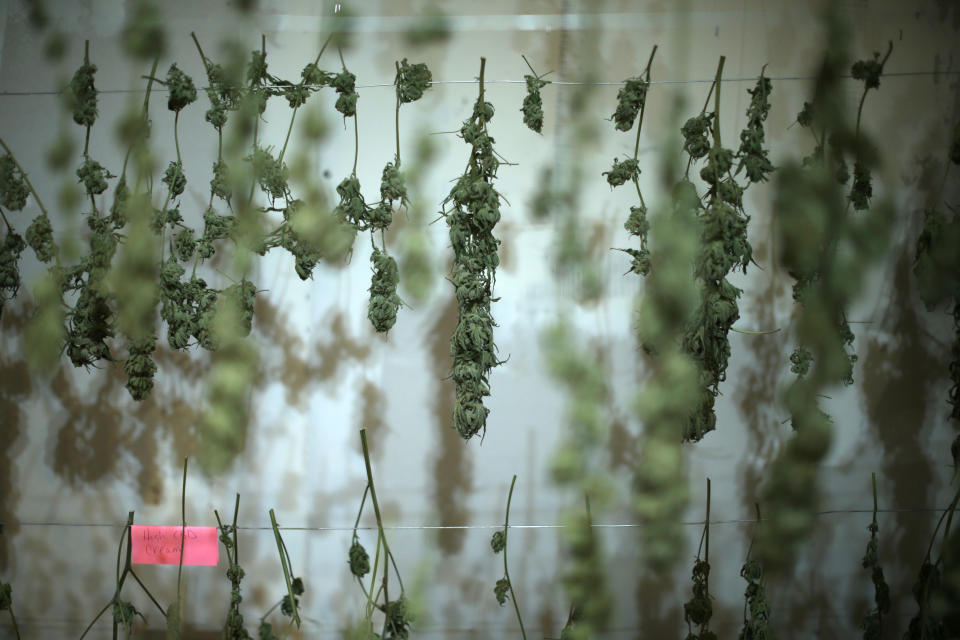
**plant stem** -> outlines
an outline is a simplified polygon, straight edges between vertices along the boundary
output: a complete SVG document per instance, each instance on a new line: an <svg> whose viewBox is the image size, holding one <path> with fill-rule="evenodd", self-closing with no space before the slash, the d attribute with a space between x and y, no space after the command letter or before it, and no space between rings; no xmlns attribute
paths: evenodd
<svg viewBox="0 0 960 640"><path fill-rule="evenodd" d="M177 162L182 165L181 155L178 136L178 127L179 115L180 111L179 110L175 112L174 130L175 150L176 148Z"/></svg>
<svg viewBox="0 0 960 640"><path fill-rule="evenodd" d="M17 640L21 640L21 638L19 630L13 609L12 604L9 609L8 609L14 630Z"/></svg>
<svg viewBox="0 0 960 640"><path fill-rule="evenodd" d="M292 617L299 629L300 621L298 609L294 598L289 570L282 540L278 527L275 515L274 509L270 508L269 514L280 558L292 610L293 614Z"/></svg>
<svg viewBox="0 0 960 640"><path fill-rule="evenodd" d="M238 549L237 526L238 513L239 509L240 494L237 492L235 500L235 506L232 524L232 528L234 556L234 565L238 564Z"/></svg>
<svg viewBox="0 0 960 640"><path fill-rule="evenodd" d="M3 140L4 139L0 138L0 145L11 159L12 159L20 172L25 182L30 190L43 214L47 215L48 213L32 184L27 174L17 160L13 153Z"/></svg>
<svg viewBox="0 0 960 640"><path fill-rule="evenodd" d="M520 627L522 638L526 640L526 636L519 608L508 569L508 565L507 561L508 551L509 514L513 490L517 477L514 473L511 483L508 498L505 517L504 530L504 548L503 552L504 568L504 573L510 590L511 596Z"/></svg>
<svg viewBox="0 0 960 640"><path fill-rule="evenodd" d="M646 103L646 97L642 103L638 121L637 132L636 136L634 152L633 156L636 161L638 154L639 144ZM650 79L650 74L653 60L659 45L654 45L644 73L646 81L649 85Z"/></svg>
<svg viewBox="0 0 960 640"><path fill-rule="evenodd" d="M707 479L707 493L706 508L705 531L705 549L704 558L705 562L709 563L710 523L711 490L711 481L709 477Z"/></svg>
<svg viewBox="0 0 960 640"><path fill-rule="evenodd" d="M395 118L396 140L396 167L399 167L400 163L400 137L399 122L400 100L399 91L397 91L396 99ZM397 80L396 85L400 78L400 71L399 62L395 61L395 64L397 72Z"/></svg>
<svg viewBox="0 0 960 640"><path fill-rule="evenodd" d="M185 537L185 496L188 458L184 457L184 462L181 501L181 514L182 518L181 531L181 536L180 553L178 569L177 592L177 598L179 603L181 591L181 583Z"/></svg>
<svg viewBox="0 0 960 640"><path fill-rule="evenodd" d="M148 112L149 100L151 93L155 75L159 61L159 57L154 59L146 88L142 110L142 117L145 123L148 117ZM128 148L125 155L121 173L121 177L125 179L125 176L129 158L133 148L133 143Z"/></svg>

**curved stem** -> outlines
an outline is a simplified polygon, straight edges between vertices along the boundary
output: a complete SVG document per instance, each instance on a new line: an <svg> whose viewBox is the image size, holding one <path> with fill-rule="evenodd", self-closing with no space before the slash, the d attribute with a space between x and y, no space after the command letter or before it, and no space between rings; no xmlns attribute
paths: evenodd
<svg viewBox="0 0 960 640"><path fill-rule="evenodd" d="M12 623L17 640L21 640L21 638L18 626L13 609L12 604L9 609L9 612Z"/></svg>
<svg viewBox="0 0 960 640"><path fill-rule="evenodd" d="M774 334L782 330L779 328L768 330L744 330L738 329L734 327L730 327L730 330L740 334L749 335L769 335Z"/></svg>
<svg viewBox="0 0 960 640"><path fill-rule="evenodd" d="M396 99L395 119L396 139L396 167L399 167L400 163L400 136L399 123L400 101L399 91L397 92ZM397 80L399 83L400 75L400 71L399 62L395 62L397 73Z"/></svg>
<svg viewBox="0 0 960 640"><path fill-rule="evenodd" d="M517 477L514 473L511 483L508 498L505 517L504 530L504 548L503 552L504 568L504 574L510 589L511 597L519 623L522 637L526 640L526 636L519 608L508 569L508 547L507 547L509 527L509 514L513 491Z"/></svg>
<svg viewBox="0 0 960 640"><path fill-rule="evenodd" d="M177 162L182 165L182 161L178 136L178 124L180 111L179 110L175 112L174 129L174 134L175 146L176 150Z"/></svg>
<svg viewBox="0 0 960 640"><path fill-rule="evenodd" d="M47 215L48 213L31 182L26 172L25 172L13 153L1 137L0 139L0 144L9 157L13 160L24 180L30 190L43 214Z"/></svg>
<svg viewBox="0 0 960 640"><path fill-rule="evenodd" d="M351 175L354 177L356 176L356 171L358 159L359 147L358 120L358 114L356 110L353 117L355 126L354 125L355 141L355 150L353 166Z"/></svg>
<svg viewBox="0 0 960 640"><path fill-rule="evenodd" d="M83 640L87 634L100 617L105 613L110 606L114 604L112 600L107 603L95 617L88 625L81 635L79 640Z"/></svg>
<svg viewBox="0 0 960 640"><path fill-rule="evenodd" d="M363 494L360 506L358 511L353 530L353 535L355 538L357 534L356 534L359 524L366 498L369 491L369 485L367 485Z"/></svg>
<svg viewBox="0 0 960 640"><path fill-rule="evenodd" d="M159 63L159 56L154 59L146 88L142 110L142 117L145 122L148 117L149 100L152 90L152 86L154 81L154 77ZM128 148L125 155L121 173L121 177L125 177L128 161L133 148L133 143Z"/></svg>
<svg viewBox="0 0 960 640"><path fill-rule="evenodd" d="M272 507L269 511L271 523L280 557L288 594L292 610L292 617L299 629L300 623L299 612L293 595L291 579L287 559L284 552L284 547L277 523L274 510Z"/></svg>
<svg viewBox="0 0 960 640"><path fill-rule="evenodd" d="M137 583L163 616L166 617L166 612L133 570L134 569L130 569L126 572L132 576Z"/></svg>
<svg viewBox="0 0 960 640"><path fill-rule="evenodd" d="M181 531L180 551L178 569L177 592L177 598L179 603L181 591L181 582L183 563L185 536L185 496L188 458L184 457L184 462L181 501L181 514L182 518Z"/></svg>
<svg viewBox="0 0 960 640"><path fill-rule="evenodd" d="M282 163L290 138L295 119L299 106L298 106L293 109L290 121L285 139L280 153L278 157L278 162Z"/></svg>
<svg viewBox="0 0 960 640"><path fill-rule="evenodd" d="M643 122L646 103L646 96L642 104L639 116L633 157L636 161L638 154L640 136ZM648 85L650 81L650 74L653 60L659 45L654 45L649 58L644 74Z"/></svg>

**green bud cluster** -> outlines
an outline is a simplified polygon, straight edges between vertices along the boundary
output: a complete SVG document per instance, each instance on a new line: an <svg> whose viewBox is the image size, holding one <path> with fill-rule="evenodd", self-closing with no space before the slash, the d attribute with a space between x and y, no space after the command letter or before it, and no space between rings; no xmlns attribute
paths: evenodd
<svg viewBox="0 0 960 640"><path fill-rule="evenodd" d="M738 170L744 169L748 180L753 183L766 181L768 174L772 172L774 168L767 155L767 150L763 148L765 137L763 126L769 112L770 107L769 96L772 89L772 82L761 74L755 87L747 91L752 98L747 110L747 125L740 135L741 143L737 153L740 159Z"/></svg>
<svg viewBox="0 0 960 640"><path fill-rule="evenodd" d="M494 323L490 312L492 289L499 260L497 253L500 242L492 233L500 217L500 196L492 184L499 164L493 149L493 140L486 128L494 113L493 104L483 101L482 83L480 96L475 103L472 116L461 128L461 137L472 147L468 169L457 181L444 203L446 220L454 255L454 262L450 281L454 285L458 304L458 322L451 341L451 353L453 357L453 376L457 396L454 414L454 424L461 437L467 439L484 431L489 410L483 406L483 398L490 394L488 380L490 370L498 364L493 337Z"/></svg>
<svg viewBox="0 0 960 640"><path fill-rule="evenodd" d="M629 181L635 180L639 177L640 171L638 161L634 158L628 158L621 162L616 157L610 171L601 174L607 177L607 182L612 187L621 186Z"/></svg>
<svg viewBox="0 0 960 640"><path fill-rule="evenodd" d="M177 113L197 99L197 90L191 78L178 68L176 64L172 64L168 71L166 81L167 88L169 92L168 101L168 109Z"/></svg>
<svg viewBox="0 0 960 640"><path fill-rule="evenodd" d="M68 89L68 95L74 122L79 125L89 127L93 125L98 114L97 107L97 91L94 84L94 76L97 70L97 66L86 62L77 69L70 82Z"/></svg>
<svg viewBox="0 0 960 640"><path fill-rule="evenodd" d="M716 640L717 636L708 627L713 612L711 598L708 588L708 580L710 569L709 563L704 560L697 558L694 564L692 575L693 584L692 591L692 598L684 604L684 618L689 627L695 626L700 628L695 634L692 630L686 635L687 640Z"/></svg>
<svg viewBox="0 0 960 640"><path fill-rule="evenodd" d="M527 93L523 101L521 111L523 115L523 122L529 129L537 133L541 133L542 131L544 117L540 90L551 82L532 75L524 75L527 89Z"/></svg>
<svg viewBox="0 0 960 640"><path fill-rule="evenodd" d="M33 249L38 259L42 262L48 262L53 259L55 252L51 222L45 213L40 213L28 227L25 235L27 244Z"/></svg>
<svg viewBox="0 0 960 640"><path fill-rule="evenodd" d="M618 102L616 110L612 117L615 123L615 128L620 131L630 131L639 113L645 102L650 82L640 77L626 79L624 87L620 89L617 96Z"/></svg>
<svg viewBox="0 0 960 640"><path fill-rule="evenodd" d="M371 257L373 272L368 309L368 317L377 332L385 333L395 324L401 301L397 293L397 287L399 283L399 271L395 259L379 249L374 247Z"/></svg>
<svg viewBox="0 0 960 640"><path fill-rule="evenodd" d="M405 57L398 63L395 83L398 100L402 104L407 104L419 100L426 90L430 88L432 80L432 74L425 63L418 63L410 64Z"/></svg>
<svg viewBox="0 0 960 640"><path fill-rule="evenodd" d="M129 353L128 357L124 364L124 371L128 379L126 387L134 399L139 401L145 399L150 393L153 387L153 379L157 366L153 358L157 338L151 335L145 338L133 341L128 345Z"/></svg>
<svg viewBox="0 0 960 640"><path fill-rule="evenodd" d="M335 89L338 95L335 105L335 109L346 117L352 117L356 115L356 108L358 97L355 87L356 76L352 73L344 69L343 71L335 76L331 82L331 86Z"/></svg>
<svg viewBox="0 0 960 640"><path fill-rule="evenodd" d="M18 266L19 257L26 245L22 237L8 229L7 233L0 248L0 312L6 301L16 296L21 282Z"/></svg>
<svg viewBox="0 0 960 640"><path fill-rule="evenodd" d="M102 194L108 187L107 180L116 176L109 173L110 172L97 162L85 156L84 161L76 172L79 182L83 184L87 195L92 196Z"/></svg>
<svg viewBox="0 0 960 640"><path fill-rule="evenodd" d="M746 604L744 614L744 623L737 640L775 640L776 636L770 623L770 608L766 598L765 587L763 576L763 568L760 562L754 559L748 559L741 568L740 574L748 584L745 593Z"/></svg>
<svg viewBox="0 0 960 640"><path fill-rule="evenodd" d="M9 210L18 211L25 207L29 191L25 178L11 155L0 156L0 205Z"/></svg>

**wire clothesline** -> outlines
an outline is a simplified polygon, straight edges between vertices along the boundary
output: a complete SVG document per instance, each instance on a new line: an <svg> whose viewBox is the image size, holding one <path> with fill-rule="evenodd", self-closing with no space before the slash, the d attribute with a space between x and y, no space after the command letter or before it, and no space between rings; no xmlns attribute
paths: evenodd
<svg viewBox="0 0 960 640"><path fill-rule="evenodd" d="M907 71L901 72L884 73L882 78L903 77L946 76L960 75L960 71ZM625 81L558 81L551 82L551 84L562 86L625 86ZM41 91L1 91L0 97L8 97L43 95L61 95L64 90L43 90ZM673 80L651 80L650 85L675 85L713 83L715 78L705 78L701 79ZM814 80L817 76L765 76L772 81L795 81ZM430 81L430 85L478 84L479 80L471 79L468 80L446 80ZM97 89L98 94L119 94L142 93L143 89ZM759 76L732 78L722 78L721 83L755 82ZM525 85L526 80L491 80L485 79L483 84L516 84ZM357 89L392 87L394 82L384 83L356 84ZM260 88L282 89L287 87L280 85L264 85ZM154 92L169 92L169 89L162 87L153 87ZM309 85L303 85L308 88L320 88L325 85ZM852 75L845 75L841 78L852 79ZM199 90L206 90L210 87L204 87Z"/></svg>
<svg viewBox="0 0 960 640"><path fill-rule="evenodd" d="M21 521L19 522L0 522L0 528L8 526L46 527L124 528L126 523L61 522L49 521ZM503 529L505 525L501 523L484 525L384 525L384 530L480 530ZM354 531L354 526L313 527L305 526L277 526L282 531L332 532ZM907 513L941 513L948 508L921 507L923 508L898 508L878 509L877 514L892 513L898 514ZM831 509L814 512L816 516L848 514L872 514L874 509ZM645 527L644 523L591 523L591 528L602 529L639 528ZM509 524L510 529L563 529L572 525L556 524ZM753 524L758 522L756 518L740 518L736 519L710 520L710 525ZM237 526L239 531L273 531L273 526ZM680 524L688 526L703 526L707 521L701 520L682 521ZM377 526L359 526L357 530L366 531L377 530Z"/></svg>

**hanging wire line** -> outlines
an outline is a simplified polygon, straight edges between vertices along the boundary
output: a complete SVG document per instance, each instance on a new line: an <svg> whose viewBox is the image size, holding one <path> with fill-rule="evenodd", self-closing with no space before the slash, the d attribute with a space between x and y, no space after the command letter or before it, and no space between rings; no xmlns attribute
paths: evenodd
<svg viewBox="0 0 960 640"><path fill-rule="evenodd" d="M949 76L960 75L960 71L909 71L884 73L883 78L902 77ZM550 84L564 86L625 86L625 81L598 81L590 82L554 80ZM0 91L0 97L6 97L44 95L61 95L63 90L44 90L40 91ZM715 82L713 77L703 79L673 80L652 80L650 85L676 85L710 83ZM771 81L797 81L814 80L817 76L767 76ZM431 81L430 85L479 84L477 79L453 80ZM98 94L119 94L142 93L142 89L98 89ZM735 78L723 78L720 82L727 83L755 82L758 76ZM385 83L357 84L356 89L394 87L394 82ZM484 84L525 84L525 80L485 80ZM162 93L170 91L166 88L156 87L152 91ZM279 85L264 85L264 88L281 89L286 88ZM310 88L319 89L325 85L303 85ZM842 78L852 79L852 75L846 75ZM198 88L198 91L205 91L208 87Z"/></svg>
<svg viewBox="0 0 960 640"><path fill-rule="evenodd" d="M79 527L102 528L123 528L126 523L104 523L20 521L22 522L0 522L0 528L8 526L41 527ZM484 525L386 525L382 528L388 530L486 530L503 528L503 523ZM303 526L279 526L282 531L339 532L354 531L354 526L311 527ZM900 508L878 509L876 513L943 513L947 508L926 507L924 508ZM872 514L874 509L831 509L815 512L817 516L849 514ZM563 529L569 525L560 524L509 524L510 529ZM645 526L640 523L592 523L590 527L600 529L639 528ZM710 525L754 524L758 521L752 517L741 519L710 520ZM273 526L238 526L237 530L252 531L273 531ZM706 524L704 520L681 521L683 525L700 527ZM376 531L376 526L357 527L357 530Z"/></svg>

